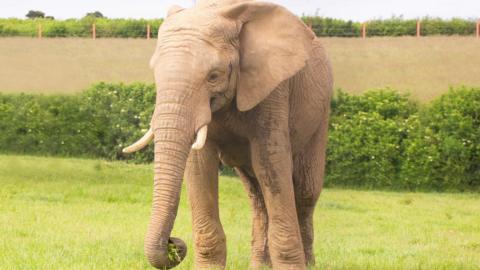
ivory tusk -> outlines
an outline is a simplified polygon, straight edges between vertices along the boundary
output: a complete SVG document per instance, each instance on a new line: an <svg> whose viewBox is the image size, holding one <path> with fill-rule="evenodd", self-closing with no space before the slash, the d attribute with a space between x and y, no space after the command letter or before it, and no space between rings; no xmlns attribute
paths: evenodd
<svg viewBox="0 0 480 270"><path fill-rule="evenodd" d="M208 127L209 126L205 125L201 127L197 133L196 140L192 147L193 150L200 150L204 147L206 140L208 131Z"/></svg>
<svg viewBox="0 0 480 270"><path fill-rule="evenodd" d="M127 147L122 150L123 153L133 153L138 151L142 149L150 143L154 138L154 135L153 130L150 126L150 128L143 137L136 142L130 146Z"/></svg>

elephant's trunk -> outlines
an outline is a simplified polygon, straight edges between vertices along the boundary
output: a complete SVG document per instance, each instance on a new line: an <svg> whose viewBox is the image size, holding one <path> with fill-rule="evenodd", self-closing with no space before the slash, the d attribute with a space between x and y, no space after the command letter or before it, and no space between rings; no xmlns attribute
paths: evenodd
<svg viewBox="0 0 480 270"><path fill-rule="evenodd" d="M184 259L187 249L185 243L181 240L177 238L171 238L170 236L178 209L182 180L187 160L194 135L194 131L188 110L185 106L166 103L165 104L157 103L156 111L152 125L154 134L155 146L154 184L153 199L151 218L145 241L145 254L152 266L161 269L167 269L175 267ZM171 110L165 109L170 106Z"/></svg>
<svg viewBox="0 0 480 270"><path fill-rule="evenodd" d="M210 106L210 97L208 92L197 88L195 77L185 71L191 67L192 63L185 58L181 52L171 52L162 58L163 65L155 69L155 75L157 92L155 109L151 124L155 144L153 197L151 218L145 240L144 250L147 258L151 265L160 269L169 269L178 265L185 257L187 250L185 243L181 240L170 236L178 210L182 181L188 157L197 131L199 140L194 147L200 149L204 145L207 131L205 126L209 124L211 115ZM135 150L145 146L152 137L148 133L129 150Z"/></svg>

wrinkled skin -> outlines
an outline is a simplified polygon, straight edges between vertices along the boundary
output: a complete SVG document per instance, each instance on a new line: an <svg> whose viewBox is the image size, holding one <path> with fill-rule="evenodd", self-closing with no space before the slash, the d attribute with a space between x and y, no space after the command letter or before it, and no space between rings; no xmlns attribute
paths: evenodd
<svg viewBox="0 0 480 270"><path fill-rule="evenodd" d="M313 246L313 212L323 184L329 105L332 89L332 78L330 64L322 46L311 31L295 16L282 7L273 4L253 1L201 1L191 10L173 6L159 32L157 47L150 63L155 75L157 94L155 111L152 119L155 147L155 171L152 213L145 243L145 253L150 263L159 269L175 267L186 254L186 246L180 239L170 237L178 206L182 180L185 175L192 213L196 268L224 268L226 261L226 238L219 218L218 195L218 169L220 162L235 168L250 196L253 213L251 268L270 266L276 269L305 269L306 265L314 263ZM197 132L204 125L208 125L208 136L202 150L190 150ZM168 249L169 243L177 249L178 256L169 256Z"/></svg>

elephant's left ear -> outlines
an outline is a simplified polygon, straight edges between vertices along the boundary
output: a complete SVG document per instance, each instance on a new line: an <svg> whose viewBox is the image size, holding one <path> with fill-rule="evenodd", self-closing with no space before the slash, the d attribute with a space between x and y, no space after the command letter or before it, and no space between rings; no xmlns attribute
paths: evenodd
<svg viewBox="0 0 480 270"><path fill-rule="evenodd" d="M275 4L260 2L248 1L222 8L220 14L225 17L236 21L242 27L239 34L240 48L240 78L237 90L237 106L240 111L248 111L257 105L271 93L280 83L294 75L304 67L309 56L315 35L299 18L284 8Z"/></svg>

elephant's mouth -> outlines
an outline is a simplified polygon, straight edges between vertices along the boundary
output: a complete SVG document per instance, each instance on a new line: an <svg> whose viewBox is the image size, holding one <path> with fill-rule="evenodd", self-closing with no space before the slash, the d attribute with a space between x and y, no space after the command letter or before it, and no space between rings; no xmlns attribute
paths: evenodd
<svg viewBox="0 0 480 270"><path fill-rule="evenodd" d="M128 154L136 152L146 147L149 143L153 141L154 137L153 127L150 127L148 131L145 133L143 137L138 140L138 141L127 147L122 150L122 152ZM196 138L194 143L193 143L191 148L194 150L200 150L204 147L206 140L208 132L208 125L203 125L196 133Z"/></svg>

